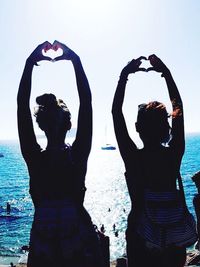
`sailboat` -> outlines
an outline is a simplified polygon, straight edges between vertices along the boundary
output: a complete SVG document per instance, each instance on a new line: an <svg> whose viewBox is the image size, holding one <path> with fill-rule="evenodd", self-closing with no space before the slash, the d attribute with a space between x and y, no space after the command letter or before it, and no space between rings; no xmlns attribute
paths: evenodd
<svg viewBox="0 0 200 267"><path fill-rule="evenodd" d="M101 149L104 150L116 150L116 147L108 143L107 143L103 146L101 146ZM105 139L107 139L107 127L105 127Z"/></svg>
<svg viewBox="0 0 200 267"><path fill-rule="evenodd" d="M105 146L102 146L101 149L104 150L116 150L116 147L110 144L105 144Z"/></svg>

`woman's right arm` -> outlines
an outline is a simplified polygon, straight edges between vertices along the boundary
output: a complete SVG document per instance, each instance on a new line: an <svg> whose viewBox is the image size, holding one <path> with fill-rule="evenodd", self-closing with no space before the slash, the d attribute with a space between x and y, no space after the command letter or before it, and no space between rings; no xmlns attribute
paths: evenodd
<svg viewBox="0 0 200 267"><path fill-rule="evenodd" d="M23 73L21 79L18 92L17 99L17 108L18 130L21 149L22 154L25 159L27 159L35 149L41 149L37 143L34 131L33 126L29 104L30 100L31 88L32 73L34 65L37 65L37 62L41 60L51 60L51 58L42 56L42 51L43 49L47 51L50 46L52 45L46 42L38 46L28 58L26 61Z"/></svg>
<svg viewBox="0 0 200 267"><path fill-rule="evenodd" d="M129 158L131 151L136 150L136 146L135 144L130 137L127 128L124 116L122 111L122 107L124 100L126 85L127 79L128 81L128 76L130 73L134 73L141 70L144 71L144 69L138 67L141 65L141 61L142 59L146 59L145 57L141 57L135 60L134 59L122 70L116 90L114 97L112 108L112 112L114 127L116 137L120 152L121 155L125 163L126 165L126 163Z"/></svg>

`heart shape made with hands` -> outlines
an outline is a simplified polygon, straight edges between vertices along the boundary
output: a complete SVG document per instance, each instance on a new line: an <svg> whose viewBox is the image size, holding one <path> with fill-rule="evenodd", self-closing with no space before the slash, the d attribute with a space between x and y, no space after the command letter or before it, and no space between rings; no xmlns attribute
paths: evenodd
<svg viewBox="0 0 200 267"><path fill-rule="evenodd" d="M154 54L151 55L147 57L143 56L141 56L135 60L139 66L139 70L147 72L154 70L153 71L161 72L162 74L161 76L163 77L163 70L164 72L167 68L163 62Z"/></svg>
<svg viewBox="0 0 200 267"><path fill-rule="evenodd" d="M61 56L63 54L63 50L60 44L55 41L54 42L53 44L49 43L43 47L42 52L43 55L49 57L53 59L50 61L55 62L55 58Z"/></svg>
<svg viewBox="0 0 200 267"><path fill-rule="evenodd" d="M150 64L150 60L148 58L144 59L145 58L141 59L142 64L141 64L139 68L145 69L147 73L149 71L147 70L153 66Z"/></svg>

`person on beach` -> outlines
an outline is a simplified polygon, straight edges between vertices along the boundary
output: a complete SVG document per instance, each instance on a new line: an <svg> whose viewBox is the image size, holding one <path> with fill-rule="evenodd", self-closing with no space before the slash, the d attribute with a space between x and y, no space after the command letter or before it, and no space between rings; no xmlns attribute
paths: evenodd
<svg viewBox="0 0 200 267"><path fill-rule="evenodd" d="M140 229L144 229L145 226L144 215L145 204L148 196L153 198L158 195L162 198L170 198L169 192L176 192L176 183L185 146L184 132L183 111L182 101L176 85L170 71L162 61L155 54L148 57L151 67L147 69L140 67L142 60L147 60L147 57L140 57L131 61L125 66L121 72L114 98L112 107L112 111L115 133L121 155L125 165L125 174L127 185L131 199L132 207L128 217L128 224L126 234L128 267L183 267L186 259L186 251L185 247L169 246L163 249L158 249L142 237ZM141 71L150 71L152 70L161 73L166 82L173 110L171 117L172 119L172 127L171 129L168 120L169 116L164 105L157 101L139 105L136 125L136 129L143 143L143 148L139 150L129 135L122 109L128 75ZM162 240L162 234L156 225L153 232L148 233Z"/></svg>
<svg viewBox="0 0 200 267"><path fill-rule="evenodd" d="M87 161L91 149L92 131L92 114L91 93L88 81L83 68L79 56L65 45L57 41L52 44L46 41L38 46L27 59L20 83L17 99L18 109L18 127L21 151L27 165L30 177L30 193L35 209L34 218L31 231L30 240L30 245L28 259L28 267L48 266L101 267L101 256L98 238L90 217L83 205L85 192L85 178L87 167ZM67 133L71 127L71 115L66 105L62 100L58 99L52 94L45 94L37 97L36 101L38 105L34 113L37 122L41 130L43 130L47 139L47 146L44 151L37 142L33 127L29 104L31 91L31 83L33 68L38 65L38 62L43 60L52 61L50 57L45 56L42 54L50 49L56 50L60 47L64 53L53 60L55 62L59 60L67 60L72 62L74 68L80 104L79 106L78 123L76 137L72 145L66 144L65 139Z"/></svg>

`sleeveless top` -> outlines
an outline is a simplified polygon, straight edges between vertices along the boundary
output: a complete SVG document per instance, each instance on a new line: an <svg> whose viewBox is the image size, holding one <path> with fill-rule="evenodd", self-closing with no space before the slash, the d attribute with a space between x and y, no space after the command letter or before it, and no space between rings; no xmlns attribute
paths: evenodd
<svg viewBox="0 0 200 267"><path fill-rule="evenodd" d="M84 183L85 181L86 167L87 169L86 163L75 163L72 158L71 148L68 144L65 149L59 150L53 150L35 151L31 156L27 162L30 178L30 192L34 205L37 206L41 201L46 200L52 200L69 199L78 204L82 204L83 202L85 187Z"/></svg>

